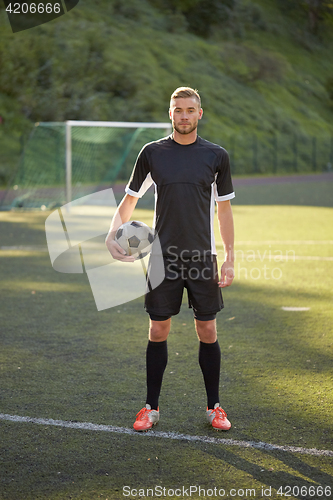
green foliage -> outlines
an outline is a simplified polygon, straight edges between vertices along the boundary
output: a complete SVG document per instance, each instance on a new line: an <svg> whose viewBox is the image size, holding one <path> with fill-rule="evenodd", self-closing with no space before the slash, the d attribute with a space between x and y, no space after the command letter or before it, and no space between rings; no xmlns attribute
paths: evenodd
<svg viewBox="0 0 333 500"><path fill-rule="evenodd" d="M333 101L333 77L327 78L325 86L329 96L330 100Z"/></svg>
<svg viewBox="0 0 333 500"><path fill-rule="evenodd" d="M221 53L222 58L225 64L225 70L227 74L231 75L234 79L243 83L252 83L258 80L270 82L282 82L287 68L287 62L280 54L265 50L258 47L250 47L245 45L237 44L230 42L226 42L223 46Z"/></svg>
<svg viewBox="0 0 333 500"><path fill-rule="evenodd" d="M331 24L333 17L333 5L331 0L280 0L279 2L280 8L289 14L299 18L307 19L308 28L311 33L318 34L320 28L325 24Z"/></svg>
<svg viewBox="0 0 333 500"><path fill-rule="evenodd" d="M212 26L224 26L230 19L236 3L235 0L212 0L209 2L202 0L197 2L187 10L186 15L188 22L190 31L197 35L204 37L208 37Z"/></svg>
<svg viewBox="0 0 333 500"><path fill-rule="evenodd" d="M333 43L329 31L329 11L323 17L320 37L308 33L302 23L307 14L303 8L301 17L294 18L290 11L281 11L280 4L274 1L252 0L177 1L171 0L95 0L86 0L65 16L44 25L12 35L3 8L0 13L0 97L1 115L5 120L0 129L1 154L0 163L7 179L12 175L9 171L16 168L21 150L20 136L26 137L35 122L73 119L145 121L166 121L169 97L176 87L184 84L198 88L202 95L205 113L200 125L200 134L221 143L225 135L248 130L269 134L294 132L315 135L332 133L333 117L328 82L333 72L331 58ZM9 146L14 136L17 145L16 152Z"/></svg>

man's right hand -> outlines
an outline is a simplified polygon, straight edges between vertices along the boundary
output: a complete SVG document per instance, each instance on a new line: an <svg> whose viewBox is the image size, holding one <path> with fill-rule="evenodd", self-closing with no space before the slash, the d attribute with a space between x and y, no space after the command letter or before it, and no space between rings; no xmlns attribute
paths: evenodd
<svg viewBox="0 0 333 500"><path fill-rule="evenodd" d="M115 235L118 228L124 223L130 220L133 211L139 198L126 194L118 207L112 220L110 228L105 241L107 247L113 258L120 261L125 262L134 262L135 258L132 256L126 255L126 252L122 248L115 240Z"/></svg>
<svg viewBox="0 0 333 500"><path fill-rule="evenodd" d="M111 235L108 235L106 238L105 243L110 253L114 259L119 260L123 262L134 262L135 258L132 256L127 255L124 249L113 239Z"/></svg>

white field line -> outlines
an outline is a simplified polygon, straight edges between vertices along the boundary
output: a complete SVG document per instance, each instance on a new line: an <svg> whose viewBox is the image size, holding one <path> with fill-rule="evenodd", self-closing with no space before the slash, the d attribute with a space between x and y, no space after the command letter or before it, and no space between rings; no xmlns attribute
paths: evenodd
<svg viewBox="0 0 333 500"><path fill-rule="evenodd" d="M312 260L317 261L315 260L322 261L333 261L333 257L312 256L311 256L295 256L295 260ZM285 259L288 260L288 259L289 258ZM282 258L283 260L283 257Z"/></svg>
<svg viewBox="0 0 333 500"><path fill-rule="evenodd" d="M282 306L281 309L288 312L301 312L310 310L310 307L300 307L286 306Z"/></svg>
<svg viewBox="0 0 333 500"><path fill-rule="evenodd" d="M237 258L237 249L235 252L236 256L235 257L235 262L250 262L248 263L254 262L268 260L268 261L278 263L282 261L292 262L297 260L300 261L333 261L333 257L329 256L330 257L318 256L306 256L288 255L282 256L284 255L260 255L260 252L258 252L258 255L247 254L245 253L241 258Z"/></svg>
<svg viewBox="0 0 333 500"><path fill-rule="evenodd" d="M86 422L77 422L38 418L5 414L0 413L0 420L10 421L17 423L30 423L82 430L105 432L145 437L153 437L192 442L200 442L208 444L212 444L230 446L236 446L244 448L253 448L273 451L275 450L317 456L328 456L333 457L333 451L329 450L308 449L303 447L287 446L275 445L263 442L247 441L201 436L189 435L171 432L151 431L144 433L140 433L128 428L108 425L95 424Z"/></svg>
<svg viewBox="0 0 333 500"><path fill-rule="evenodd" d="M1 245L0 250L5 251L27 251L44 252L48 252L48 248L44 245L30 246L17 245L19 246L2 246Z"/></svg>
<svg viewBox="0 0 333 500"><path fill-rule="evenodd" d="M307 245L333 245L333 240L251 240L239 241L235 241L236 246L245 245ZM47 252L48 250L46 245L14 245L10 246L0 246L0 250L9 251L9 250L34 251L40 251Z"/></svg>
<svg viewBox="0 0 333 500"><path fill-rule="evenodd" d="M333 245L333 240L255 240L239 241L235 240L236 245L276 245L280 244L285 245L283 244L290 245Z"/></svg>
<svg viewBox="0 0 333 500"><path fill-rule="evenodd" d="M275 255L271 254L267 255L262 255L259 251L257 255L248 255L244 254L243 258L235 260L242 261L246 261L251 262L269 260L270 262L291 261L333 261L333 256L326 257L318 256L313 256L281 255ZM18 251L25 252L23 251L32 252L48 252L47 247L43 246L0 246L0 251ZM237 256L237 249L235 252ZM244 244L247 242L241 242Z"/></svg>

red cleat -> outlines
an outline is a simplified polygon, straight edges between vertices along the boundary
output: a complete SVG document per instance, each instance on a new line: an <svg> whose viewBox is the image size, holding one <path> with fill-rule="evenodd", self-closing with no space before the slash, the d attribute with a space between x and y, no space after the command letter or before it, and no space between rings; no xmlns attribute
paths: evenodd
<svg viewBox="0 0 333 500"><path fill-rule="evenodd" d="M209 410L207 407L207 417L208 421L212 424L213 428L217 430L228 430L231 428L231 424L229 420L227 419L227 415L225 411L219 406L219 403L216 403L213 410Z"/></svg>
<svg viewBox="0 0 333 500"><path fill-rule="evenodd" d="M135 416L137 417L135 423L134 421L133 428L137 431L144 431L148 430L159 421L159 410L152 410L150 406L151 405L146 404L146 407L142 408L138 414Z"/></svg>

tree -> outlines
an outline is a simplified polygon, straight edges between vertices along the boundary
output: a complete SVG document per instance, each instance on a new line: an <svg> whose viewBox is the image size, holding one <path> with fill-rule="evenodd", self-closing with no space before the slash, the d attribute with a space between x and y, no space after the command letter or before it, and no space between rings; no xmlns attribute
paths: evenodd
<svg viewBox="0 0 333 500"><path fill-rule="evenodd" d="M306 15L308 22L309 31L314 34L318 34L320 25L324 22L329 18L333 19L333 0L279 0L279 4L282 9L298 17L302 13Z"/></svg>
<svg viewBox="0 0 333 500"><path fill-rule="evenodd" d="M327 15L333 15L333 5L332 1L326 0L303 0L304 7L308 14L309 28L311 32L317 34L318 32L319 24L324 20Z"/></svg>

